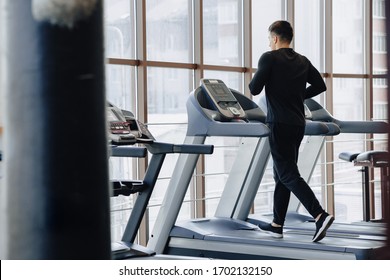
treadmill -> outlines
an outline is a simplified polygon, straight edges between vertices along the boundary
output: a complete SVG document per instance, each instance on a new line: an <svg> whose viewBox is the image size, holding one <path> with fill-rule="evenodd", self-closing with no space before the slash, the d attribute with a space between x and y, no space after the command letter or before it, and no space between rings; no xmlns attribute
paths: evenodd
<svg viewBox="0 0 390 280"><path fill-rule="evenodd" d="M242 220L246 220L250 212L255 197L257 193L266 167L270 157L270 147L268 141L262 146L262 150L256 150L250 155L246 155L252 158L252 160L245 170L242 170L242 178L246 179L240 181L244 183L239 187L234 187L238 191L231 190L234 188L225 188L216 211L216 216L225 217L230 217ZM306 120L305 133L307 140L302 149L298 164L301 175L308 182L311 177L325 141L325 136L334 136L340 134L340 129L337 124L330 122L314 121L310 110L305 104L305 116ZM265 98L261 98L259 106L263 112L267 113L267 107ZM290 200L289 208L294 209L298 209L299 205L299 200ZM302 219L297 215L290 215L289 219ZM243 150L250 149L250 143L243 145ZM242 165L242 161L246 158L242 158L236 161L238 166ZM305 215L303 219L308 219Z"/></svg>
<svg viewBox="0 0 390 280"><path fill-rule="evenodd" d="M110 157L135 157L139 158L146 157L149 152L152 156L149 163L143 180L131 180L111 181L112 189L111 196L118 196L120 195L127 196L138 193L133 209L130 216L121 241L111 243L113 259L145 258L152 259L188 259L181 256L175 256L157 255L156 252L134 243L141 221L144 215L166 155L170 153L203 154L211 154L213 151L213 146L209 145L178 145L174 144L157 142L153 136L144 124L137 120L131 112L120 109L112 104L108 103L106 115L108 120L110 152Z"/></svg>
<svg viewBox="0 0 390 280"><path fill-rule="evenodd" d="M150 238L147 247L158 253L203 257L229 259L369 259L373 257L375 252L384 246L384 242L380 241L327 237L322 243L313 243L310 237L294 233L286 234L283 240L276 240L260 230L256 225L233 217L226 216L222 217L217 215L213 217L196 219L175 223L197 161L198 155L179 155L169 187L169 192L165 196ZM187 102L188 126L185 144L203 144L207 136L218 136L243 137L242 142L258 141L256 145L247 145L255 150L239 149L238 157L240 164L234 162L233 166L239 166L238 170L231 170L227 183L238 182L239 188L245 180L249 178L245 169L254 162L259 164L260 160L253 159L252 155L261 158L264 147L267 143L268 128L264 124L265 114L254 102L237 91L228 88L221 80L203 79L200 86L191 93ZM333 125L328 126L322 122L310 121L311 125L327 134ZM226 184L225 188L235 189L236 185L230 185ZM240 152L250 154L246 157L241 155ZM229 196L234 199L234 195Z"/></svg>
<svg viewBox="0 0 390 280"><path fill-rule="evenodd" d="M305 102L306 107L310 112L310 119L314 121L319 121L336 125L340 128L340 133L366 133L388 133L388 123L380 121L343 121L336 119L324 108L319 103L312 99L307 99ZM386 224L377 222L368 222L338 223L337 219L327 231L327 236L343 236L349 238L353 238L386 241ZM298 213L300 202L292 194L284 228L284 232L300 232L300 234L314 235L315 227L315 220L310 216ZM304 148L299 157L298 166L302 176L305 181L309 182L317 160L323 145L313 145L313 141L320 143L325 141L325 136L311 136L308 140L308 144L310 148ZM245 220L256 225L265 222L270 222L272 219L272 214L265 215L257 214L249 215L249 211L244 208L236 209L234 216L240 219ZM267 110L262 106L266 106L263 97L260 103L263 110ZM244 200L247 208L249 202Z"/></svg>

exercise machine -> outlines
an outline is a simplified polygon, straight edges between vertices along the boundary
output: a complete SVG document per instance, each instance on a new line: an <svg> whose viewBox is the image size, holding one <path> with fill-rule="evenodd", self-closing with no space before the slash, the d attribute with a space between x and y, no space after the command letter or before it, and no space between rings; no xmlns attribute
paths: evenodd
<svg viewBox="0 0 390 280"><path fill-rule="evenodd" d="M150 238L147 247L158 253L203 257L231 259L367 259L372 257L372 252L384 245L382 241L347 239L339 237L335 238L327 238L326 243L314 243L307 236L291 233L282 240L277 241L268 235L260 231L256 225L233 217L216 215L210 218L194 219L176 223L177 217L198 159L198 155L179 155L169 186L170 193L165 196ZM242 142L247 144L239 148L238 155L226 183L225 188L237 189L226 196L227 202L230 197L234 202L232 208L237 209L242 208L237 203L235 192L244 193L248 200L253 200L255 195L249 195L260 182L255 183L257 177L247 173L256 171L259 178L263 177L260 173L265 169L261 165L267 161L262 160L264 148L268 143L267 136L269 132L264 123L266 114L252 101L237 91L228 88L221 80L203 79L200 86L191 93L187 102L188 126L185 143L194 144L204 144L206 137L219 136L242 137ZM313 120L308 127L313 127L325 134L329 133L334 128L337 134L337 127ZM246 184L251 185L247 192L240 187Z"/></svg>
<svg viewBox="0 0 390 280"><path fill-rule="evenodd" d="M157 142L145 124L137 120L131 112L121 109L109 103L107 107L107 116L108 122L111 157L135 157L139 158L146 157L148 152L152 155L143 180L133 180L111 181L112 187L112 196L138 194L132 210L121 241L112 243L112 251L114 259L142 258L147 257L169 259L176 259L180 257L156 255L154 251L134 243L140 225L157 180L166 155L171 153L190 154L211 154L213 151L213 146L209 145L179 145L167 143ZM141 144L141 146L135 146L135 144Z"/></svg>
<svg viewBox="0 0 390 280"><path fill-rule="evenodd" d="M384 220L388 218L387 215L387 210L389 206L387 203L390 191L387 183L387 179L389 175L389 155L388 151L370 150L362 153L358 152L343 152L339 154L339 158L348 162L352 162L354 166L359 166L361 167L360 171L362 172L362 193L363 215L363 221L366 222L372 221L375 222L384 222ZM371 168L380 168L381 194L381 210L382 218L378 220L376 219L371 219L371 211L370 210L371 206L370 183L370 178L369 169Z"/></svg>
<svg viewBox="0 0 390 280"><path fill-rule="evenodd" d="M311 120L325 122L323 123L337 125L340 129L340 133L387 133L388 127L387 122L377 121L344 121L334 118L329 112L313 99L306 99L305 104L310 113ZM377 223L367 223L363 222L349 223L339 223L336 221L328 231L326 236L345 236L349 238L376 240L385 241L386 229L385 224ZM315 230L314 219L310 216L298 213L300 202L292 195L284 228L285 232L301 232L302 234L313 235ZM313 155L319 155L323 145L317 145L309 151L305 148L299 157L298 166L304 180L309 182L317 160ZM240 214L239 218L250 222L257 225L263 222L269 222L272 218L272 214L267 215L261 214L254 214L250 215L248 211L241 213L237 211L236 215ZM314 146L310 141L325 141L325 136L318 136L309 138L309 145Z"/></svg>

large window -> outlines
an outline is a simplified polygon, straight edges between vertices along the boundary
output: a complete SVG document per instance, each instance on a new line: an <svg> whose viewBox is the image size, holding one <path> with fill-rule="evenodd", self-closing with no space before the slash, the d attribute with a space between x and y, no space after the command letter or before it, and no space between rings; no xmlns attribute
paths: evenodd
<svg viewBox="0 0 390 280"><path fill-rule="evenodd" d="M284 19L282 0L275 0L271 2L266 0L251 0L252 10L251 14L252 22L252 31L251 35L252 43L252 66L256 69L258 61L260 57L264 52L269 51L268 30L269 27L274 21Z"/></svg>
<svg viewBox="0 0 390 280"><path fill-rule="evenodd" d="M135 30L134 20L135 14L134 6L131 1L123 0L108 0L104 1L105 21L105 53L107 58L124 59L133 59L136 57ZM106 97L108 101L120 108L136 113L136 96L135 67L129 65L111 64L106 65ZM111 232L113 240L120 240L123 233L133 205L133 197L120 197L111 197ZM109 169L110 179L128 180L136 178L135 166L136 164L135 160L130 158L109 158Z"/></svg>
<svg viewBox="0 0 390 280"><path fill-rule="evenodd" d="M242 64L242 47L241 47L243 38L242 33L242 14L241 1L237 0L210 0L206 1L203 1L203 34L204 64L220 65L241 66Z"/></svg>
<svg viewBox="0 0 390 280"><path fill-rule="evenodd" d="M295 25L294 32L295 38L294 43L294 47L297 52L301 53L307 57L318 70L323 72L325 68L323 60L324 54L324 33L323 26L321 23L323 16L323 11L320 0L300 0L295 2Z"/></svg>
<svg viewBox="0 0 390 280"><path fill-rule="evenodd" d="M314 0L276 1L260 0L209 0L205 1L179 0L107 0L105 4L106 32L105 38L107 63L106 76L107 99L122 108L133 111L140 119L146 120L149 128L158 141L164 142L183 143L187 126L186 102L189 94L198 86L201 78L220 78L231 88L248 95L248 82L256 69L258 60L262 53L269 51L268 26L276 20L287 19L293 24L295 33L293 47L298 52L306 56L323 75L329 89L317 99L337 118L344 120L387 120L387 90L386 39L384 1L344 0L333 1L331 6L328 1ZM327 137L325 147L315 168L310 184L317 196L330 211L334 210L338 221L361 221L361 175L352 164L337 159L341 151L363 151L369 149L387 149L387 135L340 134L334 137ZM214 154L200 159L178 219L213 216L239 145L239 138L225 137L208 138L206 143L215 145ZM178 156L168 154L148 208L147 225L140 232L140 236L148 237L148 229L153 226ZM252 209L256 213L272 212L273 192L272 160L270 160ZM113 240L119 239L132 209L133 197L112 199ZM142 164L136 159L110 160L110 177L142 178ZM380 195L379 176L375 171L374 183L376 196ZM204 211L197 211L199 204ZM253 101L259 102L258 96ZM375 207L380 210L380 203ZM379 210L376 217L380 217Z"/></svg>
<svg viewBox="0 0 390 280"><path fill-rule="evenodd" d="M336 204L335 206L336 218L350 221L362 219L362 193L359 184L361 184L361 174L358 168L354 167L351 163L340 162L335 160L334 167L334 180ZM365 81L362 79L355 79L339 78L334 80L334 93L333 97L334 111L334 115L337 119L344 120L359 121L364 120L364 95ZM338 155L342 152L365 151L365 135L361 134L353 134L343 133L334 137L334 159L338 159Z"/></svg>
<svg viewBox="0 0 390 280"><path fill-rule="evenodd" d="M180 62L192 62L192 45L191 22L191 1L163 0L146 0L146 7L147 57L148 60L157 61Z"/></svg>
<svg viewBox="0 0 390 280"><path fill-rule="evenodd" d="M364 0L339 0L337 1L333 1L333 26L337 28L332 28L333 34L333 71L336 73L344 73L361 74L365 73L365 55L364 51L365 45L365 40L364 36L365 32L364 19Z"/></svg>
<svg viewBox="0 0 390 280"><path fill-rule="evenodd" d="M105 47L106 56L112 58L135 58L135 32L134 19L135 15L134 8L132 1L124 0L104 0L105 22L106 22L105 29Z"/></svg>

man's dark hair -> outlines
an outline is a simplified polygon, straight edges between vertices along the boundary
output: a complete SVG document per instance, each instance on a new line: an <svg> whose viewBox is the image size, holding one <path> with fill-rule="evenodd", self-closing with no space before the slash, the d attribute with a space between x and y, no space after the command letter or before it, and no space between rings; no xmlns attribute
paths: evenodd
<svg viewBox="0 0 390 280"><path fill-rule="evenodd" d="M289 22L287 21L279 20L281 21L276 21L270 25L268 31L275 34L280 37L280 38L282 41L290 43L292 41L293 37L293 29Z"/></svg>

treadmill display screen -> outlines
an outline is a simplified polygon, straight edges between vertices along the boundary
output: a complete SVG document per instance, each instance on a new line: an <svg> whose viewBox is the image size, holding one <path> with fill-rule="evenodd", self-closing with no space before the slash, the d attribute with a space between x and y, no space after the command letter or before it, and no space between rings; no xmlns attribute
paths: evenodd
<svg viewBox="0 0 390 280"><path fill-rule="evenodd" d="M236 102L236 100L228 88L226 88L222 85L212 84L210 84L211 89L212 87L212 92L217 102Z"/></svg>
<svg viewBox="0 0 390 280"><path fill-rule="evenodd" d="M224 88L218 87L214 87L214 89L218 96L219 95L225 95L226 94L224 90L222 89Z"/></svg>
<svg viewBox="0 0 390 280"><path fill-rule="evenodd" d="M245 118L245 113L236 98L228 87L221 80L205 79L201 79L201 86L203 90L210 99L212 106L216 108L224 118L229 119Z"/></svg>

